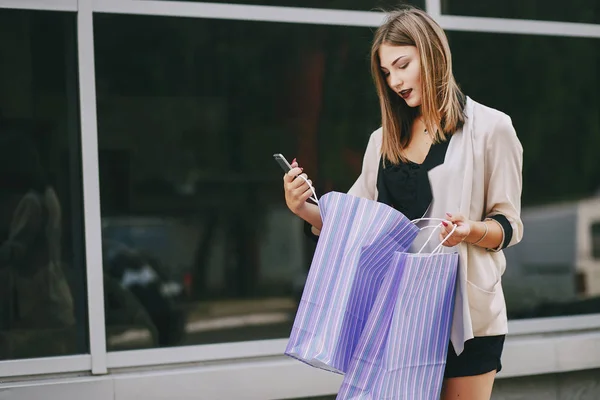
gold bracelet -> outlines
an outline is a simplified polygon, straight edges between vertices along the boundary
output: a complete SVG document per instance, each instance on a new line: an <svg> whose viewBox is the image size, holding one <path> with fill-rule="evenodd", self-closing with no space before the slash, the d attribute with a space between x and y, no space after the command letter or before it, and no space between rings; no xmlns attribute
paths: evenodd
<svg viewBox="0 0 600 400"><path fill-rule="evenodd" d="M481 221L483 222L485 227L485 231L481 238L477 241L473 243L471 243L472 245L476 245L483 241L487 235L489 231L489 226L484 222L486 221Z"/></svg>

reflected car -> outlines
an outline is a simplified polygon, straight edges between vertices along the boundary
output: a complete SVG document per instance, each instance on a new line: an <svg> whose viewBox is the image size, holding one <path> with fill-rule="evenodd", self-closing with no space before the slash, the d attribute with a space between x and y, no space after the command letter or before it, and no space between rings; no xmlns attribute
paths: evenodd
<svg viewBox="0 0 600 400"><path fill-rule="evenodd" d="M168 268L162 265L159 259L145 251L114 240L103 234L103 260L105 273L118 282L122 289L132 293L148 314L157 332L157 341L159 346L172 346L180 344L185 332L185 312L183 283L171 277Z"/></svg>

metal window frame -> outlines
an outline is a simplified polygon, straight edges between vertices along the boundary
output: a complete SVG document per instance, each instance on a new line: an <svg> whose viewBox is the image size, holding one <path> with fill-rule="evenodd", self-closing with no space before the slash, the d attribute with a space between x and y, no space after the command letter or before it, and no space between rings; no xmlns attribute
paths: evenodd
<svg viewBox="0 0 600 400"><path fill-rule="evenodd" d="M297 7L291 7L217 3L191 2L151 0L94 0L94 12L106 13L163 16L201 18L253 21L347 26L366 27L378 26L382 22L384 14L377 12L307 8Z"/></svg>
<svg viewBox="0 0 600 400"><path fill-rule="evenodd" d="M86 272L87 272L88 314L90 349L92 360L91 370L93 374L107 374L107 367L103 275L103 257L102 248L100 194L96 97L95 60L94 56L93 7L92 0L79 0L78 5L77 25L78 37L78 62L80 98L81 142L85 236Z"/></svg>
<svg viewBox="0 0 600 400"><path fill-rule="evenodd" d="M464 31L484 33L497 33L527 35L538 35L564 37L600 38L600 24L593 24L529 20L504 19L500 18L470 17L442 15L437 18L438 23L445 29L451 31Z"/></svg>
<svg viewBox="0 0 600 400"><path fill-rule="evenodd" d="M108 352L107 368L123 368L190 363L202 361L221 361L231 359L239 359L259 357L277 356L283 354L288 339L282 339L201 345L195 345L182 347L124 351L118 352ZM566 337L571 334L580 334L584 332L600 332L600 314L592 314L589 315L541 318L509 321L509 340L520 340L541 335L559 335Z"/></svg>
<svg viewBox="0 0 600 400"><path fill-rule="evenodd" d="M432 10L430 13L444 29L462 31L517 34L560 36L577 37L600 38L600 24L568 22L569 21L555 21L533 20L518 18L499 18L487 17L465 16L450 14L443 14L442 9L441 0L426 0L428 10Z"/></svg>
<svg viewBox="0 0 600 400"><path fill-rule="evenodd" d="M107 373L108 369L235 359L248 359L281 355L288 339L252 341L117 352L106 352L106 345L102 275L102 259L97 120L95 79L93 13L105 13L160 16L312 24L355 27L378 27L385 15L377 12L286 7L147 0L0 0L0 8L77 12L78 63L81 125L82 163L85 234L85 245L90 343L90 354L85 355L4 361L0 362L0 377L88 371L96 375ZM426 0L426 9L446 30L532 35L543 35L600 38L600 24L501 19L441 15L441 0ZM600 331L600 314L559 317L509 321L510 337L563 334L565 342L571 333Z"/></svg>
<svg viewBox="0 0 600 400"><path fill-rule="evenodd" d="M65 373L87 371L91 370L92 361L90 354L86 355L80 355L42 358L36 358L21 360L12 360L0 362L0 378L11 377L39 375L58 373Z"/></svg>
<svg viewBox="0 0 600 400"><path fill-rule="evenodd" d="M0 0L0 8L14 9L33 10L60 11L67 11L76 12L78 8L78 0Z"/></svg>
<svg viewBox="0 0 600 400"><path fill-rule="evenodd" d="M105 13L221 19L234 20L310 24L333 25L359 27L377 27L383 20L385 14L377 12L291 7L235 4L149 0L94 0L94 12ZM600 38L600 24L594 24L516 19L478 17L445 15L441 13L441 0L426 0L426 9L442 28L447 30L515 34L560 36L575 37Z"/></svg>
<svg viewBox="0 0 600 400"><path fill-rule="evenodd" d="M185 346L170 348L163 348L114 352L108 352L108 358L107 365L109 369L136 367L158 365L166 365L190 363L209 361L220 361L238 359L248 359L261 357L278 356L283 354L287 343L287 339L276 339L272 340L266 340L213 344Z"/></svg>

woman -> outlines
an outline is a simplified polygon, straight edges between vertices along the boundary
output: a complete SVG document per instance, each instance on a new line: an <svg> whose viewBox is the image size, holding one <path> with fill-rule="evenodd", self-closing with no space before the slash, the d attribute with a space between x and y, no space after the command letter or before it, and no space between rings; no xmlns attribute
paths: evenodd
<svg viewBox="0 0 600 400"><path fill-rule="evenodd" d="M25 130L3 128L0 132L0 359L8 359L64 355L74 353L75 320L72 293L63 269L63 261L61 256L62 212L59 199L53 187L49 184L34 141Z"/></svg>
<svg viewBox="0 0 600 400"><path fill-rule="evenodd" d="M451 56L445 32L424 12L410 6L391 13L375 35L371 56L371 67L381 105L382 127L371 135L363 161L362 172L348 194L383 202L394 207L411 219L425 216L445 219L440 236L442 241L456 225L456 230L444 244L459 253L459 275L452 329L441 399L490 399L495 375L501 368L500 360L507 328L506 307L501 285L501 278L506 262L501 250L520 241L523 233L520 210L522 163L522 149L509 117L498 111L479 104L462 94L452 75ZM285 199L290 210L312 225L312 232L317 235L323 223L317 206L306 201L312 193L306 175L294 160L291 171L284 177ZM301 173L307 180L293 178Z"/></svg>

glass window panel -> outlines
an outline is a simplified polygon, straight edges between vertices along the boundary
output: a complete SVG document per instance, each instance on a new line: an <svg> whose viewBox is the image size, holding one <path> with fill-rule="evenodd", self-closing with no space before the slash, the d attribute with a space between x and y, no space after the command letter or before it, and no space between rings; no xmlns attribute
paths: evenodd
<svg viewBox="0 0 600 400"><path fill-rule="evenodd" d="M311 175L321 193L332 188L347 190L359 172L368 135L378 127L378 104L367 66L372 29L271 23L113 15L95 15L96 58L102 211L105 271L114 293L107 293L107 340L109 350L288 337L314 247L304 236L302 222L286 209L282 189L282 172L271 155L281 152L291 161L295 156Z"/></svg>
<svg viewBox="0 0 600 400"><path fill-rule="evenodd" d="M597 160L600 147L600 40L594 39L450 32L450 39L457 78L465 92L477 101L505 112L511 117L524 148L523 195L523 219L525 226L523 243L506 250L507 268L502 280L510 318L550 316L600 312L600 259L591 261L592 255L580 253L581 244L590 240L589 236L577 235L580 205L588 201L597 202L600 209L600 165ZM583 232L590 233L595 219L582 216ZM479 49L476 55L473 48Z"/></svg>
<svg viewBox="0 0 600 400"><path fill-rule="evenodd" d="M596 0L574 0L568 3L557 0L520 0L498 1L458 0L442 0L442 10L444 14L467 16L522 19L555 21L589 23L600 23L600 3Z"/></svg>
<svg viewBox="0 0 600 400"><path fill-rule="evenodd" d="M76 15L67 13L0 9L0 132L0 360L79 354L88 352L86 287L83 236L78 94L77 90Z"/></svg>
<svg viewBox="0 0 600 400"><path fill-rule="evenodd" d="M349 10L372 11L383 8L388 9L396 6L400 4L411 4L424 9L425 0L335 0L214 0L208 2L213 3L244 4L249 5L283 6L292 7L318 8L329 9L344 9ZM182 0L189 2L206 2L202 0Z"/></svg>
<svg viewBox="0 0 600 400"><path fill-rule="evenodd" d="M318 192L348 189L359 172L367 137L379 124L378 104L369 74L368 59L372 30L360 28L102 14L95 16L96 59L103 231L107 301L107 342L110 350L288 337L314 246L302 236L302 223L284 207L280 169L270 156L277 152L299 160L316 183ZM524 185L525 241L505 253L509 259L504 285L511 319L581 312L600 291L593 273L578 270L574 239L575 226L572 207L596 192L600 178L594 149L600 148L598 126L598 40L485 34L451 32L457 78L471 97L511 115L525 148ZM540 208L549 214L539 222ZM474 55L472 47L486 52Z"/></svg>

